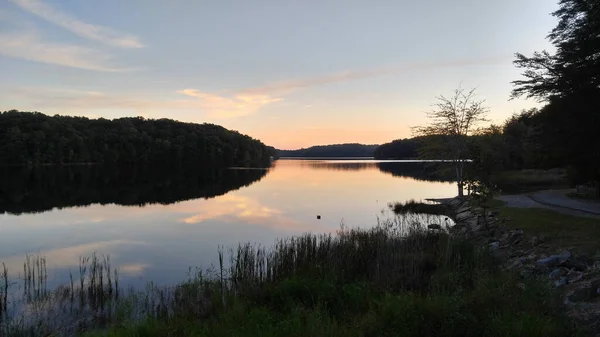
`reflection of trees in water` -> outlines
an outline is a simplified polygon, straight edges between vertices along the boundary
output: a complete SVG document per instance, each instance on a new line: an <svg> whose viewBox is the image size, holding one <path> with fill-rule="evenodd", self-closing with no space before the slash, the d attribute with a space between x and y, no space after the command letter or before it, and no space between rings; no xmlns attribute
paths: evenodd
<svg viewBox="0 0 600 337"><path fill-rule="evenodd" d="M307 166L311 168L317 169L321 169L343 171L352 171L365 170L371 168L376 168L375 162L336 162L314 161L306 161L301 163L301 166Z"/></svg>
<svg viewBox="0 0 600 337"><path fill-rule="evenodd" d="M451 182L455 181L451 171L451 164L415 162L345 162L305 161L301 165L316 169L320 169L342 171L354 171L372 169L377 169L382 172L390 174L396 177L409 177L417 180L443 182Z"/></svg>
<svg viewBox="0 0 600 337"><path fill-rule="evenodd" d="M376 164L380 171L390 174L396 177L409 177L416 180L440 182L454 182L455 180L449 169L448 171L449 164L437 164L417 162L407 163L381 162Z"/></svg>
<svg viewBox="0 0 600 337"><path fill-rule="evenodd" d="M65 167L44 167L32 169L14 168L0 168L0 213L8 213L15 214L46 211L56 208L102 204L134 205L141 206L154 203L167 204L190 199L215 197L251 184L263 178L268 170L250 169L195 168L182 168L149 166L131 167L81 166L69 166Z"/></svg>

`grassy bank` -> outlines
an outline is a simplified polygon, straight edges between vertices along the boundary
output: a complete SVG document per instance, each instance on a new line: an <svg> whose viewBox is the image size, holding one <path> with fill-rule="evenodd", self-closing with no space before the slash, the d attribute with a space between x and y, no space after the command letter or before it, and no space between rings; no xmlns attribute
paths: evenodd
<svg viewBox="0 0 600 337"><path fill-rule="evenodd" d="M80 279L58 290L31 299L30 303L43 303L40 317L54 317L58 307L72 306L75 310L65 312L64 320L59 323L40 320L28 325L18 320L3 320L3 336L81 335L86 336L355 336L571 336L578 334L561 314L560 302L544 280L522 279L517 275L502 270L491 253L457 237L451 237L444 230L427 231L419 225L399 226L401 222L390 220L368 230L342 230L336 235L306 235L281 240L272 250L244 244L229 252L219 251L219 266L216 270L193 273L189 279L174 287L167 289L150 286L144 291L123 293L115 283L115 274L103 259L83 261Z"/></svg>
<svg viewBox="0 0 600 337"><path fill-rule="evenodd" d="M563 249L569 249L587 255L595 255L597 251L600 240L600 219L576 216L559 213L551 210L540 208L517 208L505 206L504 202L498 200L494 200L492 210L497 211L499 218L507 220L506 225L511 228L522 229L530 236L544 236L544 244L554 247L559 247Z"/></svg>
<svg viewBox="0 0 600 337"><path fill-rule="evenodd" d="M491 178L492 183L496 185L502 194L514 194L523 193L547 189L552 189L569 188L566 169L558 169L542 170L536 170L532 169L496 172Z"/></svg>

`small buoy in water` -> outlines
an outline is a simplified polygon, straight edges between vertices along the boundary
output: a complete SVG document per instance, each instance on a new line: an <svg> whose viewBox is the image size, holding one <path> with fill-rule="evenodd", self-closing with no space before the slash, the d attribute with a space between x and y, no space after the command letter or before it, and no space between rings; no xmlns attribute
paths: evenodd
<svg viewBox="0 0 600 337"><path fill-rule="evenodd" d="M317 219L321 219L321 215L317 215Z"/></svg>

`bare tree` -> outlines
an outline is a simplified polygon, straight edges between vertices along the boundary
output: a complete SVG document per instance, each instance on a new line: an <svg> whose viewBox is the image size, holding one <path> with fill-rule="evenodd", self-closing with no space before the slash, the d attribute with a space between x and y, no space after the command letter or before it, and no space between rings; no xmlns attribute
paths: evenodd
<svg viewBox="0 0 600 337"><path fill-rule="evenodd" d="M476 100L475 95L475 88L466 91L460 87L454 90L452 97L438 96L432 110L425 114L431 122L425 126L417 126L412 128L415 136L422 136L426 147L431 151L422 151L421 156L425 159L443 159L452 161L455 167L458 189L458 196L463 197L463 174L464 164L468 159L468 137L476 131L479 123L487 121L486 117L488 110L484 100Z"/></svg>

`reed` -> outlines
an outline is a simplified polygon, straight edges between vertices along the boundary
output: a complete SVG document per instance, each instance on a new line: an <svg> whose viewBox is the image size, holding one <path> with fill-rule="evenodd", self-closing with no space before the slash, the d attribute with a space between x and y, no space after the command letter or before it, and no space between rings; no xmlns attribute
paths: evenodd
<svg viewBox="0 0 600 337"><path fill-rule="evenodd" d="M379 221L373 229L349 229L343 226L334 234L308 234L280 239L271 248L245 243L227 250L222 247L217 248L218 268L189 270L189 279L170 287L161 287L151 282L142 290L123 290L119 282L118 269L112 268L109 256L81 257L79 261L79 283L70 274L70 284L48 291L46 284L47 277L45 257L26 255L20 305L7 312L6 308L8 289L2 290L5 320L0 322L0 336L71 336L86 331L114 326L146 324L146 322L185 322L184 326L198 326L202 321L211 326L224 317L256 307L275 311L272 315L280 315L283 310L297 310L299 304L322 315L321 308L341 321L350 310L354 315L377 305L369 300L384 294L415 294L409 301L417 301L420 296L427 298L433 294L451 293L459 289L473 289L477 287L476 275L496 275L500 269L488 252L442 230L431 231L426 228L427 223L440 221L441 216L412 214ZM4 284L8 285L8 273L4 267ZM178 335L175 329L170 327L167 333ZM225 325L236 324L235 320Z"/></svg>

